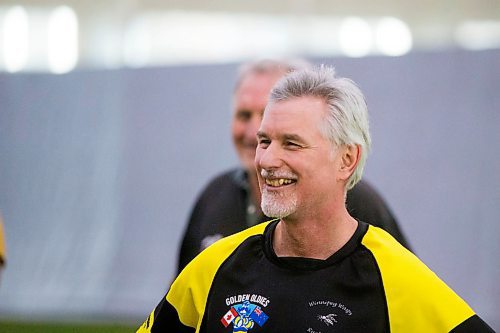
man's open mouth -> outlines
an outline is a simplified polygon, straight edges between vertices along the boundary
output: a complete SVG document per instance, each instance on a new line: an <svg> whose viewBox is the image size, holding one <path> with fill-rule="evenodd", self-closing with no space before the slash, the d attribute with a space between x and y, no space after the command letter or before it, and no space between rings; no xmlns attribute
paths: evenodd
<svg viewBox="0 0 500 333"><path fill-rule="evenodd" d="M295 180L291 179L281 178L277 178L279 179L265 179L266 186L267 185L273 187L277 187L291 184L295 182Z"/></svg>

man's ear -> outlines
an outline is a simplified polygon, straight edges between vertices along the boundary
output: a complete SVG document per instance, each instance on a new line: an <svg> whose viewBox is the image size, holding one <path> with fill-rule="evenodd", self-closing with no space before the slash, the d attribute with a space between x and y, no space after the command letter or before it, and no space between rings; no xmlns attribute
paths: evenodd
<svg viewBox="0 0 500 333"><path fill-rule="evenodd" d="M343 147L342 152L340 163L340 167L339 171L341 176L340 178L343 180L347 180L351 176L359 161L360 156L361 152L361 148L360 145L354 145L348 145Z"/></svg>

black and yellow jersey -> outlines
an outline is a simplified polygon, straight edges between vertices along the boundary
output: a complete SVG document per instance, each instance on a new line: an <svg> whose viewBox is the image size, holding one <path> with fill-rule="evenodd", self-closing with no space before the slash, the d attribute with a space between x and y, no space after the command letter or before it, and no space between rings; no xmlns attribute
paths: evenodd
<svg viewBox="0 0 500 333"><path fill-rule="evenodd" d="M322 333L335 332L427 332L493 332L477 315L471 308L414 255L408 251L383 230L360 222L352 238L338 251L326 260L285 257L277 257L272 247L272 236L278 220L261 224L219 241L209 247L187 265L174 282L167 294L137 332L210 332L288 332Z"/></svg>

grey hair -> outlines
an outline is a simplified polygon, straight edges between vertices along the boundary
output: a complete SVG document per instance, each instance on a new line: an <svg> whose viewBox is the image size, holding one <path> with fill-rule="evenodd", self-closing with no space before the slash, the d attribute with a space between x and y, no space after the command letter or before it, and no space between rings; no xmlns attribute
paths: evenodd
<svg viewBox="0 0 500 333"><path fill-rule="evenodd" d="M293 72L280 79L272 90L268 106L273 103L284 101L297 97L310 96L318 97L325 101L328 106L329 112L319 129L323 135L333 143L334 147L357 145L361 147L360 157L357 166L347 182L346 190L350 189L361 179L366 159L371 147L367 106L362 92L352 80L346 78L336 77L335 68L322 65L318 67Z"/></svg>
<svg viewBox="0 0 500 333"><path fill-rule="evenodd" d="M237 90L240 84L247 75L252 74L284 75L290 72L298 70L302 70L312 68L312 64L303 59L299 58L293 59L261 59L245 63L239 67L235 86L235 90Z"/></svg>

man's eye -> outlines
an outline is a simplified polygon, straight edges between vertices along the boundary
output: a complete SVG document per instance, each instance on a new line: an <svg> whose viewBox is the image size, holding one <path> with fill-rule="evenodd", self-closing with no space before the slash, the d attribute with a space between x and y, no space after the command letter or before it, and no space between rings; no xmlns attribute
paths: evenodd
<svg viewBox="0 0 500 333"><path fill-rule="evenodd" d="M259 139L258 142L259 146L263 147L267 147L270 143L270 140L268 139Z"/></svg>
<svg viewBox="0 0 500 333"><path fill-rule="evenodd" d="M294 142L288 141L284 144L287 146L293 148L297 148L301 147L300 145Z"/></svg>

